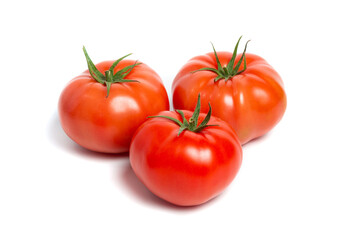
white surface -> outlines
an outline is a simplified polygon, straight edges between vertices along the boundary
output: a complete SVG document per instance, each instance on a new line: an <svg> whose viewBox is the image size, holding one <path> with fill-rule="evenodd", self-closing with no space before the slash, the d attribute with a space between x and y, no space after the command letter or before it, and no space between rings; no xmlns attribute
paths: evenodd
<svg viewBox="0 0 360 240"><path fill-rule="evenodd" d="M8 1L1 4L0 24L1 28L0 51L1 80L0 97L1 110L0 127L0 239L251 239L360 239L360 156L358 146L360 141L359 90L360 19L356 1L167 1L35 1ZM211 51L210 40L218 50L232 51L240 34L251 41L247 51L263 56L283 77L288 97L288 109L280 124L266 136L244 146L244 158L242 168L233 183L221 196L202 206L190 208L174 207L153 196L137 179L130 168L127 156L112 156L91 153L78 147L63 132L57 119L57 103L60 92L66 83L87 68L81 47L85 45L94 62L118 58L130 52L135 53L132 57L146 63L160 74L169 92L173 78L182 65L191 57Z"/></svg>

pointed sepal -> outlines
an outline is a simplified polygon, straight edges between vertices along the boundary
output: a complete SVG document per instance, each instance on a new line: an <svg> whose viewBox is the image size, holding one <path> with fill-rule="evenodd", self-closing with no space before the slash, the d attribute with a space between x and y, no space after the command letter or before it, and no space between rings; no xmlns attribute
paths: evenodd
<svg viewBox="0 0 360 240"><path fill-rule="evenodd" d="M111 85L114 83L136 82L140 82L137 80L129 79L125 79L126 76L133 70L135 66L141 64L136 61L134 64L127 66L122 69L121 69L115 74L114 75L114 70L115 68L119 63L121 61L127 57L131 55L131 53L124 56L118 59L110 66L109 70L105 71L105 75L100 72L90 58L87 52L85 47L83 47L83 52L84 52L90 74L93 78L95 80L100 83L105 85L106 87L106 98L109 96L110 92Z"/></svg>
<svg viewBox="0 0 360 240"><path fill-rule="evenodd" d="M183 111L179 110L175 110L181 117L182 118L182 122L172 117L162 115L152 116L147 117L150 118L154 118L159 117L168 119L174 122L179 126L179 130L177 136L179 136L183 131L188 130L194 132L199 132L203 130L204 128L214 126L219 126L217 125L210 125L206 124L210 121L212 111L210 103L209 104L209 111L204 119L199 126L197 126L200 113L200 108L201 104L200 99L200 95L199 93L197 104L192 116L189 120L189 122L185 117Z"/></svg>
<svg viewBox="0 0 360 240"><path fill-rule="evenodd" d="M246 52L247 46L250 40L247 41L244 48L242 55L240 59L234 67L236 57L237 55L238 47L239 43L242 38L242 35L238 40L236 44L231 58L227 65L221 66L221 64L214 46L211 42L217 66L217 69L208 67L198 69L191 72L191 73L195 73L201 71L211 71L217 74L217 76L214 80L214 82L216 82L222 79L226 81L237 75L241 74L242 73L246 70L247 66L246 61ZM242 64L243 63L243 69L239 70L239 69Z"/></svg>

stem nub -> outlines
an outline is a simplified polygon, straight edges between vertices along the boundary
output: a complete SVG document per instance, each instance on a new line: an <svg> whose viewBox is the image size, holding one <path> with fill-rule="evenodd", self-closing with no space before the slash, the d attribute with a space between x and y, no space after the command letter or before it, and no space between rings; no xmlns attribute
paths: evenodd
<svg viewBox="0 0 360 240"><path fill-rule="evenodd" d="M178 137L184 130L188 130L194 132L198 132L202 130L207 127L214 126L219 126L217 125L208 125L209 119L210 121L212 111L210 103L209 104L209 111L203 121L198 125L198 120L200 112L200 105L201 107L200 98L200 93L198 96L197 104L192 116L188 122L184 115L183 111L179 110L174 110L178 113L179 113L182 118L182 122L172 117L160 115L156 116L150 116L147 118L152 118L159 117L168 119L176 123L180 128L179 127Z"/></svg>
<svg viewBox="0 0 360 240"><path fill-rule="evenodd" d="M130 65L120 70L115 74L114 73L114 69L118 64L119 62L131 54L128 54L119 59L115 61L109 69L105 71L105 75L100 72L96 67L90 58L85 48L86 47L83 47L83 51L85 55L89 71L92 77L98 82L105 85L107 88L107 93L106 97L108 97L110 92L110 88L113 83L130 82L140 82L136 80L125 79L126 76L132 71L134 67L142 63L135 62L133 65Z"/></svg>
<svg viewBox="0 0 360 240"><path fill-rule="evenodd" d="M209 67L199 69L192 72L192 73L200 71L210 71L215 72L218 76L214 79L214 83L221 79L225 79L225 81L232 78L233 77L240 74L245 71L247 67L246 62L246 58L245 54L246 52L247 46L250 40L247 41L244 48L242 55L240 59L234 67L235 61L235 59L237 55L238 46L242 36L241 36L237 42L231 59L227 65L223 66L222 67L216 51L213 45L212 45L215 57L217 64L217 69L215 68L207 68ZM242 63L243 63L243 69L239 69Z"/></svg>

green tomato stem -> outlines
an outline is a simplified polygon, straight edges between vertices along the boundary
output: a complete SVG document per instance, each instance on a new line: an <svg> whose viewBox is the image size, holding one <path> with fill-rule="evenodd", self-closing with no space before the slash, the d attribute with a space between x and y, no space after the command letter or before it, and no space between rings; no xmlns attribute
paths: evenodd
<svg viewBox="0 0 360 240"><path fill-rule="evenodd" d="M244 49L244 50L240 59L235 66L234 66L238 48L239 43L242 37L242 35L238 40L236 44L235 48L233 52L232 57L228 64L222 67L216 51L213 44L211 42L214 53L217 65L217 69L215 68L203 68L190 72L193 73L200 71L211 71L217 74L218 76L214 79L214 83L221 79L225 79L225 82L233 77L242 73L246 70L247 66L246 61L246 55L245 57L247 46L250 40L246 42ZM239 70L240 67L243 62L243 69Z"/></svg>
<svg viewBox="0 0 360 240"><path fill-rule="evenodd" d="M112 75L111 71L107 70L106 72L105 70L105 77L107 82L113 82L113 73Z"/></svg>
<svg viewBox="0 0 360 240"><path fill-rule="evenodd" d="M107 93L106 98L109 96L110 92L111 85L114 83L136 82L140 82L136 80L125 79L126 76L133 70L135 66L141 64L136 61L134 64L127 66L122 69L118 70L116 74L114 74L114 69L118 64L119 62L131 54L128 54L122 57L115 61L109 69L105 71L105 75L104 75L97 69L95 65L90 58L84 46L83 48L83 52L84 52L88 67L90 73L94 80L95 80L100 83L105 85L107 89Z"/></svg>
<svg viewBox="0 0 360 240"><path fill-rule="evenodd" d="M178 137L184 130L188 130L194 132L199 132L205 128L207 127L214 126L219 126L217 125L207 125L207 124L210 120L212 111L210 103L209 104L209 111L203 121L198 125L198 120L200 112L200 105L201 107L200 99L200 95L199 93L197 104L192 116L188 122L186 119L183 112L180 110L175 110L182 118L182 122L172 117L162 115L154 116L150 116L147 118L157 118L155 117L165 118L172 121L178 125L179 126Z"/></svg>

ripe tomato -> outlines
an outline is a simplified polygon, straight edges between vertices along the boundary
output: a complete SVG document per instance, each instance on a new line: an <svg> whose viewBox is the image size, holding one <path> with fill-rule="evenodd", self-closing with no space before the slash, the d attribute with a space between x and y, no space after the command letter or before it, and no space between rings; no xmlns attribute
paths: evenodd
<svg viewBox="0 0 360 240"><path fill-rule="evenodd" d="M215 52L192 58L189 62L185 64L174 79L172 87L174 108L181 109L193 110L197 95L199 92L204 102L210 102L213 108L214 115L228 122L235 130L242 144L263 135L273 128L281 120L286 108L286 97L282 80L277 72L262 58L253 54L246 53L246 45L243 54L237 55L237 49L240 38L233 53L227 52ZM208 110L205 104L202 109L204 112Z"/></svg>
<svg viewBox="0 0 360 240"><path fill-rule="evenodd" d="M84 47L84 52L87 59L89 69L69 82L61 94L59 101L58 108L61 125L68 136L78 144L90 150L107 153L113 153L128 152L132 135L140 124L145 121L147 116L156 114L161 111L169 109L169 103L166 91L158 74L149 67L143 63L138 63L132 60L123 60L126 56L116 61L105 61L98 64L94 65L88 56Z"/></svg>
<svg viewBox="0 0 360 240"><path fill-rule="evenodd" d="M130 163L135 173L151 192L163 199L177 205L186 206L199 205L211 199L219 194L232 182L240 167L242 160L242 150L240 141L230 125L218 118L211 116L211 106L208 114L200 113L200 99L194 112L177 110L177 112L163 111L157 116L148 120L139 127L133 137L130 148ZM203 121L198 125L197 123Z"/></svg>

